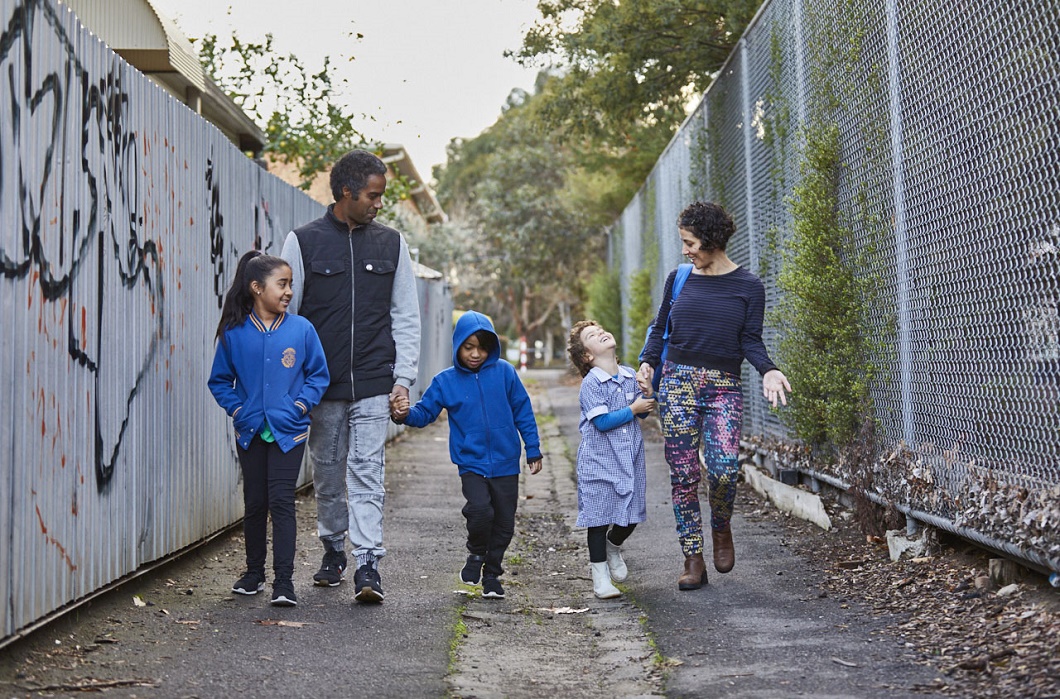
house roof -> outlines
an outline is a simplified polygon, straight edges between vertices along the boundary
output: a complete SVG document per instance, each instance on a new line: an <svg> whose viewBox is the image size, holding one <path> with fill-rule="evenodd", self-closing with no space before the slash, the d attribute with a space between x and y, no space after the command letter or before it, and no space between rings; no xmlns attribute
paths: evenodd
<svg viewBox="0 0 1060 699"><path fill-rule="evenodd" d="M406 177L415 182L414 187L410 190L410 195L423 218L431 223L443 223L446 219L445 214L431 189L426 184L425 180L420 176L411 159L403 146L399 144L384 144L383 149L382 160L397 173Z"/></svg>
<svg viewBox="0 0 1060 699"><path fill-rule="evenodd" d="M190 88L196 90L201 100L200 114L216 126L243 150L257 154L265 144L265 134L204 72L196 50L172 20L157 10L150 0L60 0L73 11L84 26L91 31L132 66L163 86L186 103Z"/></svg>

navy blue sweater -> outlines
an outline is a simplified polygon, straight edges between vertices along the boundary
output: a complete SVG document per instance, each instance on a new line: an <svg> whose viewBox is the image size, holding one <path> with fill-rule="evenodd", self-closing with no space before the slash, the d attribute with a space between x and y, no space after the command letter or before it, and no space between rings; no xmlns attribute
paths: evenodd
<svg viewBox="0 0 1060 699"><path fill-rule="evenodd" d="M764 286L755 275L740 267L730 273L719 275L691 274L671 307L671 293L675 272L670 272L665 285L662 304L655 320L655 327L644 354L644 360L657 370L662 348L662 331L669 313L671 328L667 358L671 362L739 374L742 360L746 358L762 375L776 367L771 360L761 338L765 303Z"/></svg>

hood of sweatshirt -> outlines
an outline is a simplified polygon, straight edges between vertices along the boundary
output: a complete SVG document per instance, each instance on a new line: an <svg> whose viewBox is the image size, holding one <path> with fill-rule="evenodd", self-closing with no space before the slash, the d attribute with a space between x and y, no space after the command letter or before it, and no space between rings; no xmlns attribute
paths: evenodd
<svg viewBox="0 0 1060 699"><path fill-rule="evenodd" d="M467 311L458 319L454 328L453 339L453 365L457 370L469 372L467 368L460 364L458 360L458 352L460 347L471 335L480 330L488 331L496 340L494 347L489 353L487 359L482 363L482 368L497 362L500 356L500 344L499 339L489 318L483 314L475 311Z"/></svg>

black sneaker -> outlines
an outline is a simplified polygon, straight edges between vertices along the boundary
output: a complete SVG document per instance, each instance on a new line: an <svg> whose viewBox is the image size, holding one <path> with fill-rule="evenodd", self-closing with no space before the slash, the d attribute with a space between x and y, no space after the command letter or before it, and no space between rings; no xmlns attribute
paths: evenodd
<svg viewBox="0 0 1060 699"><path fill-rule="evenodd" d="M505 595L503 588L498 577L490 576L485 576L482 581L482 586L483 590L482 594L482 598L503 599Z"/></svg>
<svg viewBox="0 0 1060 699"><path fill-rule="evenodd" d="M284 580L275 580L273 584L273 591L271 603L274 606L279 606L292 607L297 605L297 601L292 582L289 578Z"/></svg>
<svg viewBox="0 0 1060 699"><path fill-rule="evenodd" d="M384 595L381 585L381 579L379 574L375 567L371 564L366 564L359 567L355 572L354 578L355 590L355 600L359 602L368 603L377 603L383 601Z"/></svg>
<svg viewBox="0 0 1060 699"><path fill-rule="evenodd" d="M247 570L242 576L232 587L232 592L243 595L254 595L265 588L265 576L263 572L257 571L251 571Z"/></svg>
<svg viewBox="0 0 1060 699"><path fill-rule="evenodd" d="M347 566L347 559L345 553L341 551L326 550L324 554L322 564L320 570L313 575L314 584L320 586L338 586L341 582L344 576Z"/></svg>
<svg viewBox="0 0 1060 699"><path fill-rule="evenodd" d="M459 576L462 583L468 585L478 585L481 579L482 570L485 558L484 556L472 554L468 556L465 564L461 571Z"/></svg>

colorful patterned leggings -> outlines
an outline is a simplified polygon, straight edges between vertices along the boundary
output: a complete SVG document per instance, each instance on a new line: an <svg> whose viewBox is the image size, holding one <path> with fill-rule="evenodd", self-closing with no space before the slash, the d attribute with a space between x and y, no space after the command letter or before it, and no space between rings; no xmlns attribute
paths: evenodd
<svg viewBox="0 0 1060 699"><path fill-rule="evenodd" d="M703 552L702 518L698 490L701 477L699 453L702 449L708 481L712 529L724 529L731 519L739 469L738 460L743 408L743 398L740 376L726 372L667 362L662 367L663 373L659 391L659 400L665 446L665 457L670 469L672 500L678 534L683 553L687 556Z"/></svg>

